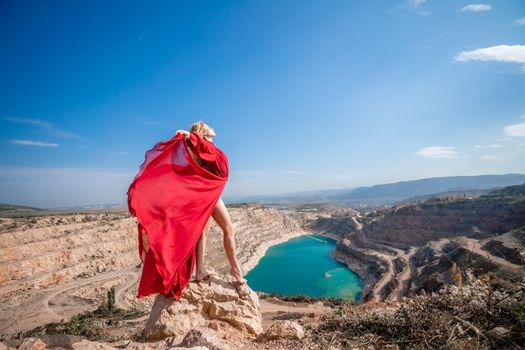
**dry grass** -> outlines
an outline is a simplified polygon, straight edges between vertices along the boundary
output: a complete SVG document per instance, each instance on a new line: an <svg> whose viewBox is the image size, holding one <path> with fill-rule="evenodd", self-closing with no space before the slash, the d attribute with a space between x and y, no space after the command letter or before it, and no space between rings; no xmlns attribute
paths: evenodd
<svg viewBox="0 0 525 350"><path fill-rule="evenodd" d="M322 319L318 328L312 331L312 335L321 346L327 348L331 345L346 348L374 346L381 348L438 349L520 348L525 342L525 283L516 284L510 289L498 289L491 284L489 278L475 279L468 285L461 287L450 285L446 286L436 293L411 297L404 300L398 308L391 308L363 305L359 306L343 305ZM500 335L495 335L496 331L500 331Z"/></svg>

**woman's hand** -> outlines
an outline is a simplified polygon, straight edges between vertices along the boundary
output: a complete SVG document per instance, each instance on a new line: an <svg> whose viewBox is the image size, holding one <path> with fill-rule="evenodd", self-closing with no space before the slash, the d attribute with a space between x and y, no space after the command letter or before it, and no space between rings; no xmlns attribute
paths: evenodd
<svg viewBox="0 0 525 350"><path fill-rule="evenodd" d="M190 133L188 131L180 129L181 130L177 130L176 133L176 135L180 134L184 134L187 139L190 135Z"/></svg>

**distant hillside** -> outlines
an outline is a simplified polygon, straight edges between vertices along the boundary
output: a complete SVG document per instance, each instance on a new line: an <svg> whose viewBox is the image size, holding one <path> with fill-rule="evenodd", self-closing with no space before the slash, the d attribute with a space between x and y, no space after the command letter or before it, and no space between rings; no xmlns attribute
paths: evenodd
<svg viewBox="0 0 525 350"><path fill-rule="evenodd" d="M40 208L32 207L28 206L14 205L10 204L0 203L0 212L8 212L6 211L13 212L23 212L41 210Z"/></svg>
<svg viewBox="0 0 525 350"><path fill-rule="evenodd" d="M504 233L522 226L525 222L525 184L492 191L474 199L465 198L451 199L430 199L422 203L401 206L380 214L382 218L365 226L364 231L367 237L379 241L385 241L411 245L424 245L430 241L462 235L481 239Z"/></svg>
<svg viewBox="0 0 525 350"><path fill-rule="evenodd" d="M441 198L446 199L467 197L476 198L497 189L492 188L490 189L476 190L454 191L449 191L440 193L436 193L419 196L412 197L396 202L396 204L406 204L414 202L422 202L429 199L434 198Z"/></svg>
<svg viewBox="0 0 525 350"><path fill-rule="evenodd" d="M408 181L403 181L395 183L375 185L370 187L360 187L345 193L334 196L334 199L343 201L368 200L376 200L397 201L417 196L421 196L445 192L454 192L474 190L480 190L517 185L525 182L525 174L507 174L503 175L456 176L450 177L439 177Z"/></svg>
<svg viewBox="0 0 525 350"><path fill-rule="evenodd" d="M500 188L513 185L517 185L525 182L525 174L506 174L500 175L458 176L429 178L363 187L352 189L331 190L287 193L276 195L260 195L246 196L224 197L227 203L253 202L258 203L293 203L316 202L328 202L344 204L351 207L370 206L379 206L387 204L391 204L414 197L426 196L450 192L456 194L477 192L481 194L490 189Z"/></svg>
<svg viewBox="0 0 525 350"><path fill-rule="evenodd" d="M346 193L352 189L345 189L327 190L309 191L285 193L273 195L261 195L239 196L225 196L224 199L226 203L270 203L274 204L279 203L296 203L319 202L333 202L333 197L337 195Z"/></svg>

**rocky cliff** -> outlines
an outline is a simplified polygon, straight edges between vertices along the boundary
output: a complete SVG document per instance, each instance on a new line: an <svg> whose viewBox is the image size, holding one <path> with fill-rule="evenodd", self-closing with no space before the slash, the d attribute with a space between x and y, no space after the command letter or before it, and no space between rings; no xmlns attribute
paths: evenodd
<svg viewBox="0 0 525 350"><path fill-rule="evenodd" d="M404 296L418 292L422 289L435 290L453 281L451 270L454 263L459 271L474 267L477 274L494 272L509 282L518 279L524 275L523 267L525 252L522 230L525 223L525 184L493 191L478 197L432 198L420 203L399 204L388 209L382 209L361 215L357 213L349 213L343 216L322 217L309 224L310 229L321 229L340 238L333 256L345 263L364 280L363 300L398 300Z"/></svg>
<svg viewBox="0 0 525 350"><path fill-rule="evenodd" d="M150 298L135 300L136 286L141 271L136 244L137 240L136 221L124 211L119 211L33 216L0 219L0 309L0 334L10 334L69 318L81 312L97 309L109 288L116 287L116 303L123 308L133 306L141 310L147 310L154 301ZM234 225L239 259L245 272L256 265L268 247L304 233L298 223L294 220L290 209L282 210L255 205L234 206L229 209ZM220 273L227 273L229 269L223 247L222 234L214 224L209 235L207 246L207 265Z"/></svg>
<svg viewBox="0 0 525 350"><path fill-rule="evenodd" d="M459 236L469 236L475 238L484 238L505 233L523 225L525 216L525 185L509 187L506 191L500 190L494 191L476 198L462 198L449 200L445 198L430 199L418 204L411 204L398 207L384 212L381 218L372 222L364 228L364 232L367 237L376 240L420 246L438 238L443 238Z"/></svg>

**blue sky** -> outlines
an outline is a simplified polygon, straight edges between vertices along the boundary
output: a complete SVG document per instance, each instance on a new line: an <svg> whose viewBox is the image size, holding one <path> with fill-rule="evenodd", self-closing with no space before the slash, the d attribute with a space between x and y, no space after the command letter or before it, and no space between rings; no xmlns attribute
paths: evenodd
<svg viewBox="0 0 525 350"><path fill-rule="evenodd" d="M231 175L224 195L269 194L296 191L353 187L435 176L525 173L525 2L519 0L478 2L433 0L391 1L276 1L141 2L113 1L3 1L0 7L0 202L48 207L125 202L125 192L146 152L157 140L169 139L178 128L187 128L194 122L202 119L217 130L216 144L229 155Z"/></svg>

